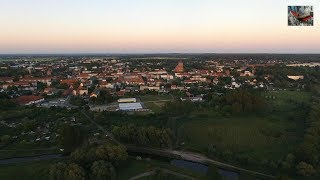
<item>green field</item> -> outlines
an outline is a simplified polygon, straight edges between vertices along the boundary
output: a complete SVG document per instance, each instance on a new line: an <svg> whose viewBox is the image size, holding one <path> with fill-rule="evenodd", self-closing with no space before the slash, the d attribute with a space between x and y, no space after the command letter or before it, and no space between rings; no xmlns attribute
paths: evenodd
<svg viewBox="0 0 320 180"><path fill-rule="evenodd" d="M151 101L160 101L167 100L171 100L173 99L172 96L168 95L145 95L143 96L139 96L139 97L142 102Z"/></svg>
<svg viewBox="0 0 320 180"><path fill-rule="evenodd" d="M25 163L9 165L0 165L0 179L5 180L39 180L48 179L48 170L51 164L57 161L38 161L40 162Z"/></svg>
<svg viewBox="0 0 320 180"><path fill-rule="evenodd" d="M165 104L167 102L172 100L173 99L172 96L168 95L144 95L146 96L141 96L139 97L142 102L144 102L144 106L149 109L150 109L154 112L157 113L161 112L162 108Z"/></svg>
<svg viewBox="0 0 320 180"><path fill-rule="evenodd" d="M311 95L312 94L308 92L290 91L271 91L266 93L265 93L261 96L264 96L267 100L267 101L273 105L275 111L283 112L284 111L288 111L292 110L296 108L301 104L310 102Z"/></svg>
<svg viewBox="0 0 320 180"><path fill-rule="evenodd" d="M185 142L184 146L188 149L199 151L206 151L209 145L212 145L216 147L220 150L226 150L239 153L249 154L255 158L259 159L264 158L276 159L286 154L289 150L294 148L295 144L300 140L297 134L287 130L297 128L295 123L285 122L277 122L267 119L252 117L249 118L220 118L208 120L201 120L201 119L184 124L181 129L184 129L185 137L179 142Z"/></svg>
<svg viewBox="0 0 320 180"><path fill-rule="evenodd" d="M215 152L226 154L225 157L230 153L237 156L243 156L252 158L256 161L276 161L293 151L297 144L302 140L304 128L304 123L306 115L305 109L301 108L304 104L308 103L311 95L304 92L279 91L277 92L271 92L263 95L274 96L276 98L267 99L268 103L273 108L272 112L260 115L240 116L232 116L226 117L212 111L208 110L199 111L191 113L185 122L182 122L178 131L179 143L182 149L197 151L204 153L211 153L214 157Z"/></svg>

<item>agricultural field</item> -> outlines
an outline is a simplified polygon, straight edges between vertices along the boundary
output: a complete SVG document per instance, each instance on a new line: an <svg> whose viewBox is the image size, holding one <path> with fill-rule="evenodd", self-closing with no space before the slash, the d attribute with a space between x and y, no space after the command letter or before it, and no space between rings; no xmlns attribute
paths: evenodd
<svg viewBox="0 0 320 180"><path fill-rule="evenodd" d="M293 91L279 91L264 94L267 98L268 105L270 105L272 113L267 113L259 115L222 116L209 110L194 112L189 116L187 121L182 123L178 131L178 142L181 148L206 153L210 152L229 153L239 156L251 157L257 161L266 160L276 161L294 150L296 146L302 139L304 131L304 124L307 112L305 107L308 103L311 97L310 93Z"/></svg>
<svg viewBox="0 0 320 180"><path fill-rule="evenodd" d="M165 104L167 102L173 100L172 96L168 95L144 95L146 96L141 96L139 97L140 99L143 103L146 108L150 109L154 112L157 113L161 112L162 108Z"/></svg>
<svg viewBox="0 0 320 180"><path fill-rule="evenodd" d="M213 146L220 150L227 150L235 153L248 154L257 159L265 158L276 159L284 155L298 143L300 139L297 133L291 132L291 129L297 129L296 124L291 122L276 122L269 119L266 119L254 117L248 118L220 118L208 120L203 120L199 119L195 121L187 123L180 128L180 134L183 130L183 140L178 140L185 143L184 147L191 150L200 151L206 151L209 146Z"/></svg>
<svg viewBox="0 0 320 180"><path fill-rule="evenodd" d="M168 101L173 99L173 97L169 95L145 95L143 96L139 96L139 97L142 102L155 101L165 101L169 100Z"/></svg>
<svg viewBox="0 0 320 180"><path fill-rule="evenodd" d="M272 106L275 112L276 111L282 112L287 111L289 111L295 109L297 109L302 106L310 102L311 97L311 93L310 92L296 91L287 91L283 90L281 91L270 91L262 94L266 99Z"/></svg>

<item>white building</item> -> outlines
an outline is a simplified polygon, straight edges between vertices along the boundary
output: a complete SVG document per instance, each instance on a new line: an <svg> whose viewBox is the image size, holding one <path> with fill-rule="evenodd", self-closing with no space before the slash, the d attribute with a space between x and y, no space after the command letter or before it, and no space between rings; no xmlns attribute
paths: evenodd
<svg viewBox="0 0 320 180"><path fill-rule="evenodd" d="M137 102L136 98L120 98L122 99L118 99L118 103L136 103Z"/></svg>
<svg viewBox="0 0 320 180"><path fill-rule="evenodd" d="M124 111L135 111L141 109L143 109L142 105L140 104L142 103L119 103L119 110Z"/></svg>

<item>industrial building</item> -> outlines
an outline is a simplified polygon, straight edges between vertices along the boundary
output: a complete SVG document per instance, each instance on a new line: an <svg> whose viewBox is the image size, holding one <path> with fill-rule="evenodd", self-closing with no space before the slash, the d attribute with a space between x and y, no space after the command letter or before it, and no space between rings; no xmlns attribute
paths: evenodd
<svg viewBox="0 0 320 180"><path fill-rule="evenodd" d="M138 110L143 109L142 105L140 104L142 103L119 103L119 110L124 111L134 111Z"/></svg>
<svg viewBox="0 0 320 180"><path fill-rule="evenodd" d="M137 102L137 99L135 98L120 98L122 99L118 99L118 103L133 103Z"/></svg>

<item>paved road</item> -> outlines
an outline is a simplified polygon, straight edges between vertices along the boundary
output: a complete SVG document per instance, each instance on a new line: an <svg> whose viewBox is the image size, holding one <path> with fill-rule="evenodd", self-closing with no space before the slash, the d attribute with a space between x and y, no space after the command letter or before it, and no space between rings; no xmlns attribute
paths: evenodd
<svg viewBox="0 0 320 180"><path fill-rule="evenodd" d="M155 170L142 173L130 178L129 180L133 180L140 179L140 178L150 176L156 174L156 170L158 170L166 174L171 174L181 178L194 180L194 178L190 176L182 174L172 171L168 170L169 169L158 168Z"/></svg>
<svg viewBox="0 0 320 180"><path fill-rule="evenodd" d="M157 172L153 171L147 171L149 172L145 172L137 175L133 177L129 178L129 180L133 180L140 179L140 178L150 176L155 174Z"/></svg>
<svg viewBox="0 0 320 180"><path fill-rule="evenodd" d="M147 103L151 102L155 103L153 102L168 102L173 100L155 100L153 101L143 101L143 103Z"/></svg>

